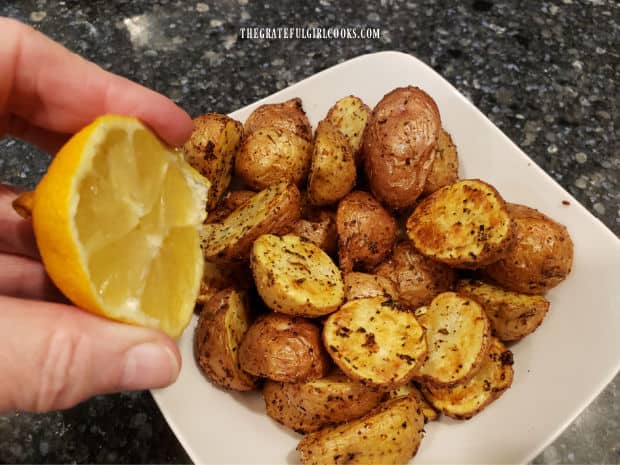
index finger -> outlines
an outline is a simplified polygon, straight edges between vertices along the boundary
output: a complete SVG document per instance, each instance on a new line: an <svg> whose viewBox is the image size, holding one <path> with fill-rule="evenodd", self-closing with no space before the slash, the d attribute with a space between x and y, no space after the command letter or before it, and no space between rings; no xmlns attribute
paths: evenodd
<svg viewBox="0 0 620 465"><path fill-rule="evenodd" d="M0 18L0 41L3 45L3 50L0 54L0 116L16 115L34 125L53 132L73 134L99 116L108 112L136 117L149 126L166 142L173 146L180 145L188 139L192 129L192 121L188 114L166 97L122 77L115 75L80 57L30 27L12 19Z"/></svg>

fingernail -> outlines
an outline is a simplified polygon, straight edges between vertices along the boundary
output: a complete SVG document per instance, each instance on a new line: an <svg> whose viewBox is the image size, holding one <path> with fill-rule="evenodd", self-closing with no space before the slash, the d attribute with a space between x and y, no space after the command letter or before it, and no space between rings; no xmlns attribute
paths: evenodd
<svg viewBox="0 0 620 465"><path fill-rule="evenodd" d="M134 390L156 388L166 386L173 382L178 375L179 369L179 364L171 349L164 345L152 343L143 343L128 350L125 355L125 364L121 380L121 389L126 390Z"/></svg>

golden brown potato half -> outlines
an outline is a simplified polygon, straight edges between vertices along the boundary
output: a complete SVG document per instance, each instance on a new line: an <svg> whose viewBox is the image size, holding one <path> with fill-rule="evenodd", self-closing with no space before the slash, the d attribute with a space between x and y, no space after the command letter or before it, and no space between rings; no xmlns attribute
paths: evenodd
<svg viewBox="0 0 620 465"><path fill-rule="evenodd" d="M424 416L415 398L411 397L402 397L384 402L361 418L336 426L327 427L319 431L306 435L297 446L302 464L306 465L349 464L407 464L416 453L424 434Z"/></svg>
<svg viewBox="0 0 620 465"><path fill-rule="evenodd" d="M457 285L456 290L459 294L469 297L479 302L483 307L490 322L494 335L503 341L516 341L535 331L542 322L550 306L550 302L544 296L519 293L512 291L507 291L497 286L477 280L466 279L460 281Z"/></svg>
<svg viewBox="0 0 620 465"><path fill-rule="evenodd" d="M340 271L329 256L317 246L294 235L289 234L281 237L273 235L262 235L253 244L250 260L252 271L258 292L267 306L275 311L291 315L308 316L321 316L335 311L344 301L344 287Z"/></svg>
<svg viewBox="0 0 620 465"><path fill-rule="evenodd" d="M382 276L358 272L349 272L344 275L345 299L349 301L362 298L377 297L384 297L387 299L398 300L398 293L396 289L396 285L389 279Z"/></svg>
<svg viewBox="0 0 620 465"><path fill-rule="evenodd" d="M425 398L420 390L412 383L408 383L396 389L391 390L387 393L390 399L408 396L414 397L418 403L425 418L425 422L431 421L435 421L439 418L440 412L435 409Z"/></svg>
<svg viewBox="0 0 620 465"><path fill-rule="evenodd" d="M208 379L219 386L239 391L251 390L257 388L257 379L253 376L242 370L239 363L238 350L242 339L251 323L252 316L249 310L245 293L232 289L226 289L218 293L208 301L199 318L194 337L194 353L199 366Z"/></svg>
<svg viewBox="0 0 620 465"><path fill-rule="evenodd" d="M469 380L449 388L439 388L428 386L422 388L425 396L434 407L455 419L469 419L481 411L488 405L499 397L511 386L513 378L513 359L512 354L497 338L492 338L489 350L478 372Z"/></svg>
<svg viewBox="0 0 620 465"><path fill-rule="evenodd" d="M429 306L417 309L415 314L420 324L426 332L426 338L428 345L428 357L416 375L416 379L424 384L431 384L435 386L451 386L471 378L480 367L488 350L491 335L490 325L482 307L474 300L466 297L460 296L453 292L446 292L435 297Z"/></svg>
<svg viewBox="0 0 620 465"><path fill-rule="evenodd" d="M441 128L440 114L436 104L432 98L419 88L409 86L395 89L384 96L374 109L364 133L362 153L371 190L376 197L393 209L404 209L413 205L422 192L433 163L437 141Z"/></svg>
<svg viewBox="0 0 620 465"><path fill-rule="evenodd" d="M473 179L460 181L440 189L422 201L407 220L407 233L418 251L428 257L458 268L479 268L500 259L512 242L514 230L512 221L503 199L494 187L482 181Z"/></svg>
<svg viewBox="0 0 620 465"><path fill-rule="evenodd" d="M208 224L204 226L201 232L201 240L205 257L208 261L217 262L226 262L247 260L253 243L260 235L269 233L278 234L287 232L300 217L300 193L296 186L285 183L281 183L272 186L260 192L231 213L220 223Z"/></svg>
<svg viewBox="0 0 620 465"><path fill-rule="evenodd" d="M235 288L239 290L247 290L253 287L253 279L249 267L246 263L232 263L224 265L211 262L205 261L203 271L203 276L199 293L197 300L197 304L203 304L207 302L217 293L227 288Z"/></svg>
<svg viewBox="0 0 620 465"><path fill-rule="evenodd" d="M259 190L280 182L285 181L298 185L307 178L310 167L312 152L312 142L305 139L284 129L276 127L264 127L245 137L235 160L235 174L251 188Z"/></svg>
<svg viewBox="0 0 620 465"><path fill-rule="evenodd" d="M432 260L418 253L411 243L409 241L396 244L392 256L379 265L374 272L378 275L392 280L398 291L398 301L412 309L428 304L439 293L450 290L455 283L456 275L454 271L446 265Z"/></svg>
<svg viewBox="0 0 620 465"><path fill-rule="evenodd" d="M303 109L301 98L294 98L285 102L274 104L264 104L255 109L245 122L245 134L249 135L261 129L273 127L288 131L308 141L312 141L312 127Z"/></svg>
<svg viewBox="0 0 620 465"><path fill-rule="evenodd" d="M266 406L267 414L275 420L300 433L307 433L319 430L325 425L336 424L358 418L377 406L384 396L383 392L347 378L342 372L335 370L324 378L300 383L286 383L267 381L263 388L263 395Z"/></svg>
<svg viewBox="0 0 620 465"><path fill-rule="evenodd" d="M375 199L368 192L356 191L349 194L341 200L338 206L336 218L336 224L338 236L338 251L340 268L346 273L354 270L369 271L381 262L391 251L396 239L396 222L392 215Z"/></svg>
<svg viewBox="0 0 620 465"><path fill-rule="evenodd" d="M326 210L320 210L318 211L310 211L310 214L296 222L292 228L291 233L296 235L318 246L329 255L334 255L337 251L337 244L336 215L334 212Z"/></svg>
<svg viewBox="0 0 620 465"><path fill-rule="evenodd" d="M231 213L254 196L256 192L248 190L229 191L223 198L218 206L208 214L206 222L207 224L216 223L220 223Z"/></svg>
<svg viewBox="0 0 620 465"><path fill-rule="evenodd" d="M346 303L339 310L328 317L323 328L323 342L333 360L344 373L350 377L372 385L389 388L394 388L410 381L424 362L427 351L427 345L423 330L411 311L402 310L391 300L381 297L354 300Z"/></svg>
<svg viewBox="0 0 620 465"><path fill-rule="evenodd" d="M328 373L331 367L331 362L321 343L321 330L313 323L307 319L275 313L268 313L257 318L247 331L239 348L239 360L241 368L248 373L276 381L292 383L322 378Z"/></svg>
<svg viewBox="0 0 620 465"><path fill-rule="evenodd" d="M440 188L453 183L458 179L458 155L456 146L455 146L449 133L442 128L439 136L434 160L423 190L423 195L428 195L434 192Z"/></svg>
<svg viewBox="0 0 620 465"><path fill-rule="evenodd" d="M212 182L208 195L207 210L213 210L227 190L231 180L235 157L239 149L243 134L243 124L225 115L216 113L207 113L193 119L194 129L190 138L183 147L186 161Z"/></svg>
<svg viewBox="0 0 620 465"><path fill-rule="evenodd" d="M519 292L531 294L541 294L556 286L566 278L571 270L573 258L573 243L565 226L558 223L534 209L519 204L508 204L508 212L515 224L516 238L501 259L485 268L484 272L504 288Z"/></svg>
<svg viewBox="0 0 620 465"><path fill-rule="evenodd" d="M331 122L347 139L353 155L358 164L361 160L361 150L364 131L371 114L371 110L362 100L355 96L351 95L339 100L330 108L325 119Z"/></svg>
<svg viewBox="0 0 620 465"><path fill-rule="evenodd" d="M319 123L316 131L307 188L308 198L311 204L323 206L335 203L349 193L355 184L356 178L356 169L354 157L346 137L328 121L324 120Z"/></svg>

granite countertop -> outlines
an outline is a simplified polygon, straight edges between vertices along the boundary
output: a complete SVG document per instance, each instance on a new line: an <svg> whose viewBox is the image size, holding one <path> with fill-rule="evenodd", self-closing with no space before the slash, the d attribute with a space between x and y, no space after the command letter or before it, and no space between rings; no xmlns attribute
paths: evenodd
<svg viewBox="0 0 620 465"><path fill-rule="evenodd" d="M129 0L80 2L71 0L20 0L0 3L0 13L26 22L99 65L170 96L193 116L207 111L230 112L339 62L370 52L392 49L412 53L433 67L461 91L534 160L616 234L620 234L620 150L618 143L620 8L614 0L502 1L479 0L460 2L434 0L402 1L385 0L364 6L352 1L320 0L304 6L283 0L253 2L246 0L211 1ZM9 414L0 416L0 462L51 462L188 463L189 459L173 435L148 392L98 396L70 410L45 414ZM540 463L620 463L620 375L599 396L535 462ZM251 26L362 26L381 27L380 40L241 40L238 29ZM47 167L49 157L20 142L8 138L0 141L0 181L31 189Z"/></svg>

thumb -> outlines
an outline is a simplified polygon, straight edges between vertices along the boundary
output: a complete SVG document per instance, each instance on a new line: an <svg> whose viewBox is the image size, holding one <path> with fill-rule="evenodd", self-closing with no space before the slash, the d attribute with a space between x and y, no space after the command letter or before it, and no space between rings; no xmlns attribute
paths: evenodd
<svg viewBox="0 0 620 465"><path fill-rule="evenodd" d="M109 321L67 305L23 300L1 296L0 304L0 412L13 410L44 411L68 408L93 395L126 390L135 390L162 387L174 382L179 372L181 360L175 341L159 331Z"/></svg>

